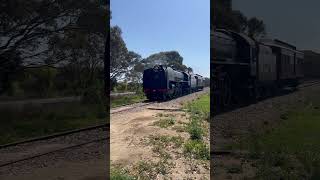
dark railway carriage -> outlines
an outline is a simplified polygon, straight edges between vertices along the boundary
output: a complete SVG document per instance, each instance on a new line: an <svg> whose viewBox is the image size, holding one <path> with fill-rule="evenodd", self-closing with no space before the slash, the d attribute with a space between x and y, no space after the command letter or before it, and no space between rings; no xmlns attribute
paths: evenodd
<svg viewBox="0 0 320 180"><path fill-rule="evenodd" d="M204 78L200 75L196 74L195 76L196 78L197 90L203 90L204 86Z"/></svg>
<svg viewBox="0 0 320 180"><path fill-rule="evenodd" d="M297 62L297 53L299 53L299 58L301 54L301 53L297 52L295 47L279 40L274 40L264 44L272 48L272 52L276 57L277 66L276 77L276 82L279 87L287 86L291 86L294 87L298 85L298 77L302 74L298 74L297 70L301 67L300 66ZM300 63L301 59L299 59Z"/></svg>
<svg viewBox="0 0 320 180"><path fill-rule="evenodd" d="M295 65L295 70L298 81L302 79L304 77L303 70L303 69L304 53L299 51L296 51L295 61L296 67Z"/></svg>
<svg viewBox="0 0 320 180"><path fill-rule="evenodd" d="M189 76L190 80L190 88L191 92L195 92L197 89L197 80L195 75L194 74L190 74Z"/></svg>

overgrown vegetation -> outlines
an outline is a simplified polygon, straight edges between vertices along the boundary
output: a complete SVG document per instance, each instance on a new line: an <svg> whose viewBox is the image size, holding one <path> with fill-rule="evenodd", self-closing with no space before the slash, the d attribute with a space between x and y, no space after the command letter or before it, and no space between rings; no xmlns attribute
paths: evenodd
<svg viewBox="0 0 320 180"><path fill-rule="evenodd" d="M211 95L207 94L200 97L196 100L192 102L185 105L186 108L189 113L190 111L190 120L186 127L187 132L190 134L190 140L184 144L184 148L183 152L187 157L191 157L197 159L202 159L209 160L209 150L208 146L203 140L203 136L208 134L209 129L204 125L206 120L209 120L210 104L210 96Z"/></svg>
<svg viewBox="0 0 320 180"><path fill-rule="evenodd" d="M143 95L132 95L128 96L124 96L115 98L111 98L111 108L118 107L120 106L132 104L145 101L146 99L147 98Z"/></svg>
<svg viewBox="0 0 320 180"><path fill-rule="evenodd" d="M204 133L204 130L203 129L201 120L197 117L195 116L191 116L190 122L188 123L186 128L189 134L190 134L190 138L193 140L202 140L202 137Z"/></svg>
<svg viewBox="0 0 320 180"><path fill-rule="evenodd" d="M110 179L113 180L136 180L137 178L133 176L130 175L129 172L124 169L120 169L119 167L113 167L112 169L111 167Z"/></svg>
<svg viewBox="0 0 320 180"><path fill-rule="evenodd" d="M185 107L190 114L194 115L194 117L197 117L203 120L207 120L208 122L210 115L210 95L208 94L206 94L200 97L196 100L191 103L186 104Z"/></svg>
<svg viewBox="0 0 320 180"><path fill-rule="evenodd" d="M0 114L1 118L0 125L0 144L4 144L28 138L46 135L63 131L70 130L78 128L82 128L99 124L106 123L108 118L106 109L105 105L101 104L91 104L75 102L70 103L63 103L39 105L27 105L23 107L19 107L6 109L0 109Z"/></svg>
<svg viewBox="0 0 320 180"><path fill-rule="evenodd" d="M309 97L306 103L309 105L303 106L299 106L281 116L282 124L271 132L253 133L242 141L240 145L241 149L248 150L250 151L249 157L253 159L258 169L257 178L264 179L280 179L320 179L320 143L319 139L320 135L320 113L319 106L320 104L319 97Z"/></svg>

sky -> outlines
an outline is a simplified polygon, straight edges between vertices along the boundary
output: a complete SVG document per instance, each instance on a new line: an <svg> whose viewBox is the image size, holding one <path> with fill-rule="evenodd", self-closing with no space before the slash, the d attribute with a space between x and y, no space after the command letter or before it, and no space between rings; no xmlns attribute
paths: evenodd
<svg viewBox="0 0 320 180"><path fill-rule="evenodd" d="M320 20L319 22L320 14L320 0L310 0L306 1L298 0L265 0L261 1L249 0L233 0L233 9L239 10L248 17L251 17L255 16L261 19L265 22L268 35L273 38L277 38L297 46L300 50L313 50L320 53Z"/></svg>
<svg viewBox="0 0 320 180"><path fill-rule="evenodd" d="M122 31L122 36L129 50L138 53L144 58L148 57L149 55L163 51L178 51L183 58L183 63L192 68L195 73L208 77L210 76L210 0L125 0L111 0L111 7L112 15L111 24L112 26L116 25L120 27Z"/></svg>

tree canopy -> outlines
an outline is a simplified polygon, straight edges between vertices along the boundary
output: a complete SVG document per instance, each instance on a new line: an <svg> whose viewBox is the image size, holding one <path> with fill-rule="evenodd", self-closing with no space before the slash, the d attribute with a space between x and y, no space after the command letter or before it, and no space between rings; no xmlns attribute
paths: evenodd
<svg viewBox="0 0 320 180"><path fill-rule="evenodd" d="M119 26L112 26L110 32L110 79L113 80L124 78L133 72L129 72L141 59L140 55L134 52L127 49L126 44L123 39L122 36L122 32Z"/></svg>
<svg viewBox="0 0 320 180"><path fill-rule="evenodd" d="M164 51L166 52L161 52L153 54L143 60L143 63L145 67L151 67L157 64L159 64L167 66L180 71L188 71L192 72L192 68L187 66L183 64L183 57L176 51Z"/></svg>
<svg viewBox="0 0 320 180"><path fill-rule="evenodd" d="M91 68L97 65L102 66L100 63L103 59L105 39L107 32L107 27L105 23L109 17L106 2L99 0L93 0L89 1L83 0L31 0L27 1L17 0L5 0L0 3L0 91L6 88L11 77L15 75L19 70L22 71L26 68L33 68L46 66L55 67L72 63L77 61Z"/></svg>
<svg viewBox="0 0 320 180"><path fill-rule="evenodd" d="M140 83L142 82L142 74L144 69L152 67L157 64L159 64L171 67L176 70L192 72L192 68L187 66L183 64L183 57L176 51L171 51L161 52L153 54L146 58L142 58L138 53L131 51L127 48L126 44L122 37L122 32L120 26L113 26L110 30L110 73L111 87L114 87L119 80L124 80L124 81Z"/></svg>
<svg viewBox="0 0 320 180"><path fill-rule="evenodd" d="M241 12L237 10L233 10L232 7L232 0L216 0L214 5L211 6L211 17L213 20L211 26L211 28L216 28L229 29L238 32L246 33L248 35L253 38L257 38L265 35L266 33L266 28L264 22L256 17L248 18Z"/></svg>

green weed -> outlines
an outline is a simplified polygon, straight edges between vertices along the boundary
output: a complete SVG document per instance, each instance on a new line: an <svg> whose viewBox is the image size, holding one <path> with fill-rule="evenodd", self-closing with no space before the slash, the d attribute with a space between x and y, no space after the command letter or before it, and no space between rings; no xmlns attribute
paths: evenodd
<svg viewBox="0 0 320 180"><path fill-rule="evenodd" d="M200 159L209 160L210 156L209 151L209 149L205 143L199 140L188 140L184 145L184 152L185 156L190 157L192 157L196 159Z"/></svg>
<svg viewBox="0 0 320 180"><path fill-rule="evenodd" d="M166 128L174 125L175 123L175 119L173 118L168 118L164 119L160 119L160 120L155 122L153 125L158 126L162 128Z"/></svg>

